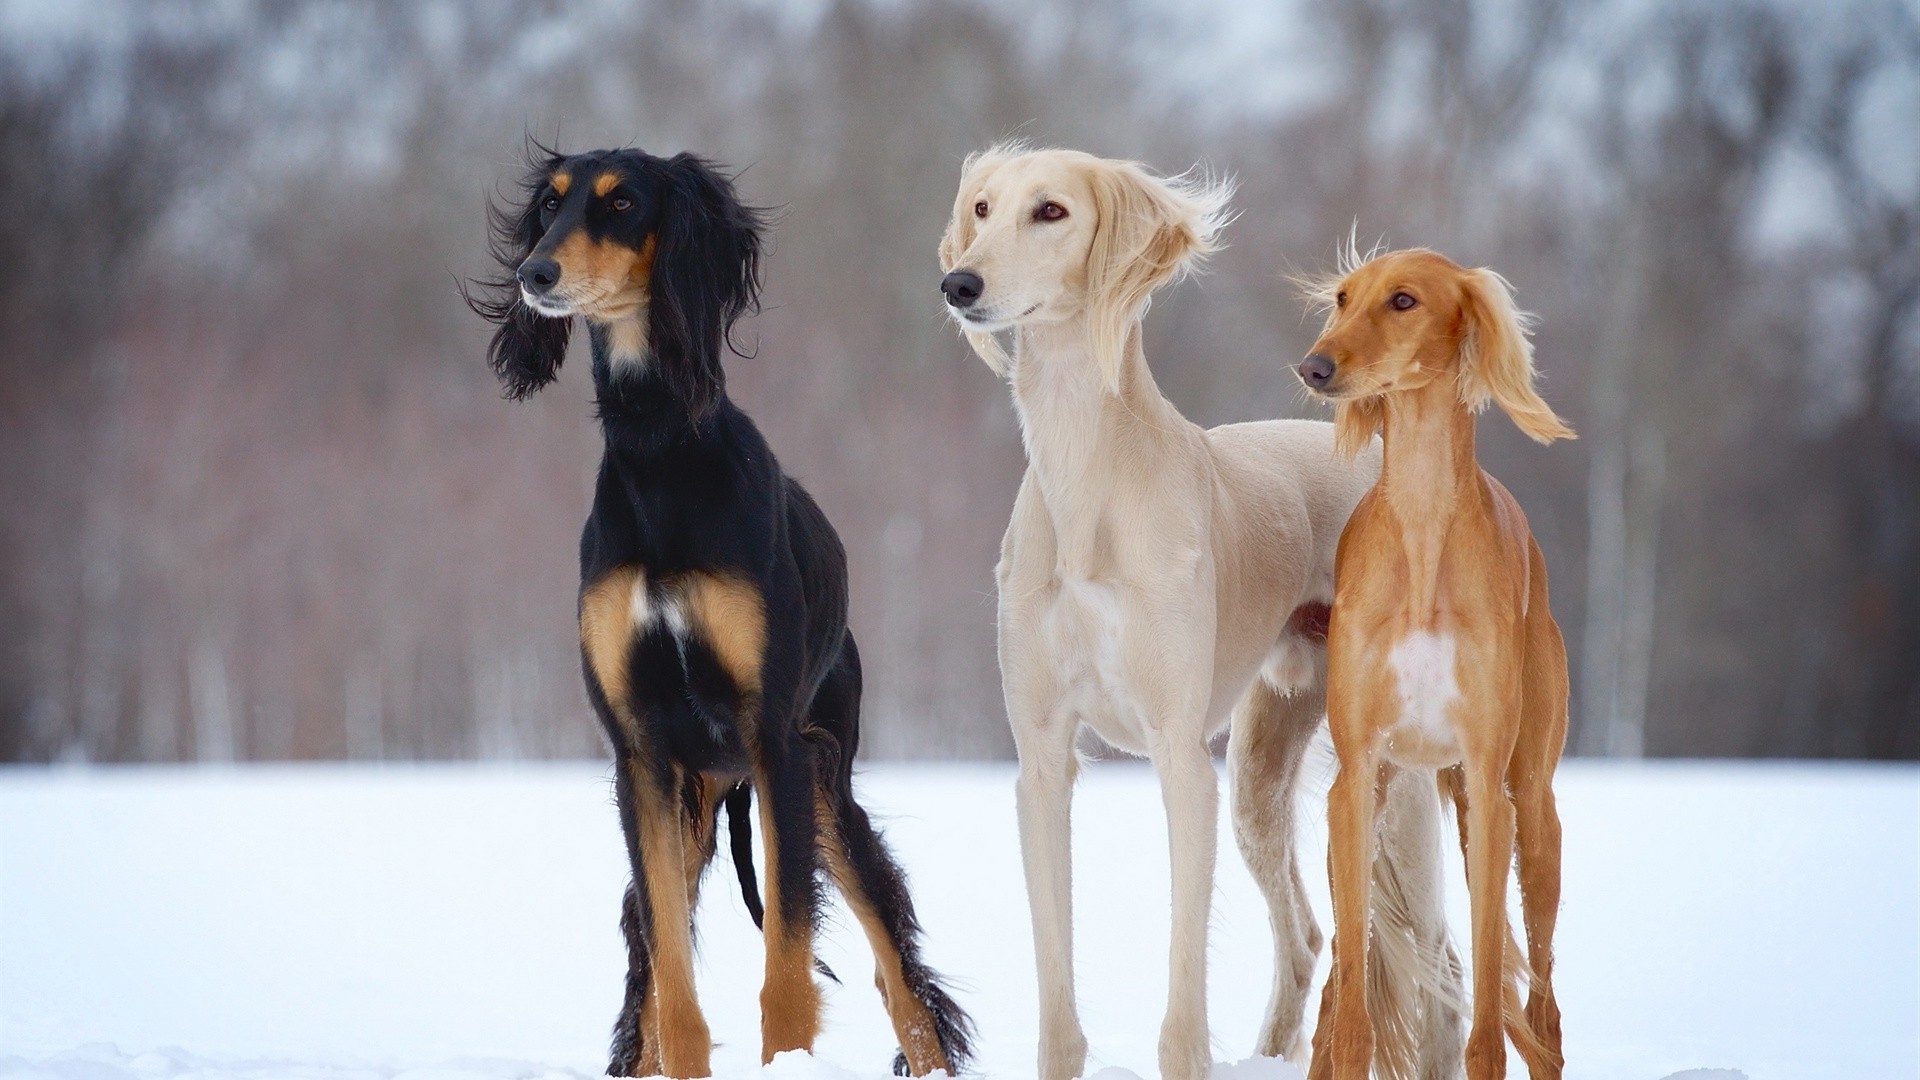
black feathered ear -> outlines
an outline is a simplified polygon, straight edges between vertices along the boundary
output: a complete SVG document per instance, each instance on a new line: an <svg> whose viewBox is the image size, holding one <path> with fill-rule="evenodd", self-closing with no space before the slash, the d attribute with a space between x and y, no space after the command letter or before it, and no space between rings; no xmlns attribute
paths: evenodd
<svg viewBox="0 0 1920 1080"><path fill-rule="evenodd" d="M757 310L763 211L741 204L730 181L704 159L682 153L665 162L663 184L666 195L657 226L649 305L649 342L657 372L697 424L713 408L725 384L719 355L737 318Z"/></svg>
<svg viewBox="0 0 1920 1080"><path fill-rule="evenodd" d="M495 277L474 280L461 286L462 297L473 311L497 326L489 347L489 361L508 399L523 400L555 379L569 343L573 319L542 316L524 303L515 272L542 237L538 197L560 157L554 156L543 162L529 162L533 169L522 183L518 207L489 202L490 252L502 271Z"/></svg>

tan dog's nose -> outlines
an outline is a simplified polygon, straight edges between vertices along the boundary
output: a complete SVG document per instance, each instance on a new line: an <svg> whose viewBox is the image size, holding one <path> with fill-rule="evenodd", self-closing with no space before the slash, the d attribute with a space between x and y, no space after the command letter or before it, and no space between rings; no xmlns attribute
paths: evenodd
<svg viewBox="0 0 1920 1080"><path fill-rule="evenodd" d="M1297 372L1304 383L1311 389L1323 389L1335 374L1335 362L1324 353L1315 353L1307 356L1297 368Z"/></svg>

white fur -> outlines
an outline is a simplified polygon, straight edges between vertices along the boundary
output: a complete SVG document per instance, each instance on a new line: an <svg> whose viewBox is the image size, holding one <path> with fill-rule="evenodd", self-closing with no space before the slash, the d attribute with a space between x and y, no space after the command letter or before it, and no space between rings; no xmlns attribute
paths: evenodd
<svg viewBox="0 0 1920 1080"><path fill-rule="evenodd" d="M985 361L1009 372L1029 460L998 564L1000 658L1007 709L1020 759L1018 810L1040 988L1039 1080L1081 1076L1087 1049L1074 998L1069 811L1078 730L1087 725L1116 748L1150 757L1160 776L1169 828L1173 883L1169 1002L1160 1037L1160 1065L1165 1080L1202 1080L1212 1062L1205 996L1206 938L1213 881L1218 792L1207 740L1230 723L1236 836L1270 904L1276 940L1276 984L1258 1049L1303 1061L1302 1012L1320 941L1292 851L1293 788L1306 744L1324 715L1324 644L1290 635L1287 620L1301 602L1330 600L1335 549L1346 519L1379 472L1378 445L1351 461L1335 454L1331 424L1277 420L1204 430L1186 420L1157 390L1138 343L1139 305L1118 357L1096 355L1102 297L1089 295L1087 281L1122 277L1117 269L1091 267L1096 228L1184 229L1195 245L1157 284L1178 275L1210 243L1221 216L1220 199L1161 181L1132 165L1051 151L985 156L970 162L942 254L946 268L976 271L985 285L973 319L954 312ZM1117 176L1145 186L1132 213L1172 215L1167 221L1116 221L1105 200ZM1067 207L1067 219L1041 223L1030 209L1048 199ZM1007 358L981 327L1014 330L1015 354ZM1398 864L1400 832L1388 833L1385 859Z"/></svg>
<svg viewBox="0 0 1920 1080"><path fill-rule="evenodd" d="M636 570L630 606L630 612L635 632L642 633L657 622L664 625L674 638L684 640L689 635L689 626L683 598L672 590L658 591L651 588L644 574Z"/></svg>
<svg viewBox="0 0 1920 1080"><path fill-rule="evenodd" d="M1461 751L1458 735L1450 715L1451 705L1460 697L1455 641L1451 634L1438 634L1424 630L1411 630L1389 650L1386 663L1394 676L1402 714L1388 733L1387 753L1398 764L1428 768L1444 767L1459 762Z"/></svg>
<svg viewBox="0 0 1920 1080"><path fill-rule="evenodd" d="M648 354L648 325L644 317L638 316L614 320L606 324L609 341L609 354L615 364L623 367L644 365Z"/></svg>

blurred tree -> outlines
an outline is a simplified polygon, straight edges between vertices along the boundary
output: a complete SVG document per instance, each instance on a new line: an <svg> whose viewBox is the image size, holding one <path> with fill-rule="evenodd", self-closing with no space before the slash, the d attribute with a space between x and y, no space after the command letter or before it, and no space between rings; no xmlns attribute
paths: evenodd
<svg viewBox="0 0 1920 1080"><path fill-rule="evenodd" d="M1501 268L1542 320L1538 343L1550 395L1584 439L1543 453L1497 421L1482 427L1482 457L1520 496L1554 568L1555 602L1579 663L1576 744L1587 753L1920 755L1920 492L1920 148L1909 131L1920 75L1913 10L1893 0L1852 0L1830 17L1758 0L1643 7L1620 0L1307 0L1297 11L1308 47L1270 60L1308 73L1285 109L1253 110L1213 51L1240 28L1222 12L1067 0L1017 7L839 0L812 10L751 3L390 5L277 1L199 9L131 9L125 35L0 42L0 128L0 259L28 270L0 281L0 758L540 757L598 752L576 669L572 560L599 443L579 374L521 407L502 404L481 360L485 331L457 302L452 276L483 271L481 198L513 177L525 135L560 144L693 148L739 168L747 196L779 209L763 314L745 327L729 385L845 534L870 685L867 753L886 757L1007 755L994 657L992 567L1023 457L1006 392L956 338L937 303L935 249L965 154L1006 136L1236 174L1240 216L1210 274L1156 303L1146 341L1163 387L1202 423L1320 413L1287 370L1313 332L1283 274L1324 269L1349 228ZM1813 223L1781 241L1764 225L1780 204Z"/></svg>

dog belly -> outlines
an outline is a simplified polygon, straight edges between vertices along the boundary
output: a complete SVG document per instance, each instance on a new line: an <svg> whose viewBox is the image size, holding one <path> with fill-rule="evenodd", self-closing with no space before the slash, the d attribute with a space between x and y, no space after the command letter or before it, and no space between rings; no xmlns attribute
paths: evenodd
<svg viewBox="0 0 1920 1080"><path fill-rule="evenodd" d="M1405 767L1442 768L1461 761L1461 748L1450 710L1460 697L1453 636L1417 630L1411 631L1388 651L1386 665L1393 678L1398 718L1387 730L1384 750L1389 759Z"/></svg>

